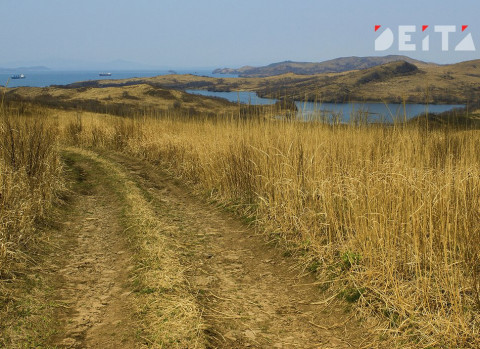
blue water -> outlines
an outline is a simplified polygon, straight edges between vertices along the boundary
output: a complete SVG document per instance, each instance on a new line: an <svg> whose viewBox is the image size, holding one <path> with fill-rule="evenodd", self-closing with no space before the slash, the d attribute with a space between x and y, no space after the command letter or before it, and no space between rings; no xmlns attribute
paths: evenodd
<svg viewBox="0 0 480 349"><path fill-rule="evenodd" d="M240 102L241 103L255 105L266 105L273 104L278 100L274 99L262 98L258 96L255 92L245 91L216 92L212 91L203 90L187 89L186 92L205 96L210 96L223 98L236 103Z"/></svg>
<svg viewBox="0 0 480 349"><path fill-rule="evenodd" d="M319 119L331 121L344 122L349 121L352 116L358 119L366 118L369 121L373 122L377 121L390 122L397 120L409 119L419 115L427 111L430 113L439 113L453 109L465 107L462 105L452 105L454 104L442 105L408 104L382 103L330 103L298 102L297 100L296 105L298 110L297 116L303 119L310 120ZM207 96L211 96L224 98L232 102L238 102L246 104L267 105L275 103L278 100L258 97L255 92L243 91L219 92L200 90L186 90L186 92Z"/></svg>
<svg viewBox="0 0 480 349"><path fill-rule="evenodd" d="M172 72L167 70L162 70L140 71L109 71L113 75L109 77L100 77L99 75L100 71L50 71L28 72L23 72L27 78L23 79L10 80L8 87L14 87L25 86L44 87L52 85L63 85L81 81L109 79L122 79L138 77L151 77L161 75L173 74ZM201 76L218 77L224 78L227 77L237 77L237 75L216 74L212 74L211 70L175 70L175 73L182 74L192 74ZM13 73L0 73L0 85L4 86ZM19 72L15 72L15 74L21 74L20 70Z"/></svg>

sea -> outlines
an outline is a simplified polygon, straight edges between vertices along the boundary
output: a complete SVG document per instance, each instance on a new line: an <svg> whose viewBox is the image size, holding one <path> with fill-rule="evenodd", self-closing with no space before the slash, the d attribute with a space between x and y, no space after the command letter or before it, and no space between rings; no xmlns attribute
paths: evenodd
<svg viewBox="0 0 480 349"><path fill-rule="evenodd" d="M123 79L141 77L152 77L160 75L177 74L191 74L200 76L217 77L237 77L237 75L219 74L212 74L212 70L155 70L107 71L113 75L103 77L99 75L100 71L58 71L51 70L47 71L17 72L14 73L0 73L0 85L4 86L8 83L8 87L32 86L33 87L45 87L53 85L65 85L81 81L109 79ZM25 79L8 79L13 75L24 73Z"/></svg>

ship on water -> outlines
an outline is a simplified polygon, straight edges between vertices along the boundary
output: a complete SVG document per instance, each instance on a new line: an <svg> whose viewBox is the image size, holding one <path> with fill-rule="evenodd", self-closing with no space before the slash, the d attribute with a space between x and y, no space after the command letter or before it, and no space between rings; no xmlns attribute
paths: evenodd
<svg viewBox="0 0 480 349"><path fill-rule="evenodd" d="M15 74L17 75L13 75L12 74L11 79L24 79L27 77L23 74Z"/></svg>
<svg viewBox="0 0 480 349"><path fill-rule="evenodd" d="M105 73L99 73L99 76L111 76L112 74L108 72L103 72Z"/></svg>

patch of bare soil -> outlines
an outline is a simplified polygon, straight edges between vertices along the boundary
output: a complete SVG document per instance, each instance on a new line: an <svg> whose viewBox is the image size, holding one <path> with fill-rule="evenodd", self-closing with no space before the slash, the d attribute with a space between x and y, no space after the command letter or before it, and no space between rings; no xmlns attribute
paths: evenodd
<svg viewBox="0 0 480 349"><path fill-rule="evenodd" d="M56 274L57 301L63 305L57 313L60 324L60 330L53 340L53 345L63 348L134 348L134 343L136 326L132 306L132 297L128 285L128 273L130 269L131 254L122 235L123 230L119 219L121 207L118 206L118 199L99 177L101 175L85 161L68 159L71 171L77 182L74 186L71 212L65 219L60 233L62 250L57 255L59 259L57 270L52 271Z"/></svg>
<svg viewBox="0 0 480 349"><path fill-rule="evenodd" d="M329 299L316 287L314 278L309 275L301 275L293 258L284 256L280 250L268 244L264 239L229 214L208 204L203 204L186 190L176 185L172 179L150 164L118 154L107 154L108 159L124 167L131 178L148 194L159 218L181 231L178 243L192 292L196 294L203 311L205 329L211 348L342 348L361 347L367 339L366 333L352 314L345 311L345 305L342 301Z"/></svg>

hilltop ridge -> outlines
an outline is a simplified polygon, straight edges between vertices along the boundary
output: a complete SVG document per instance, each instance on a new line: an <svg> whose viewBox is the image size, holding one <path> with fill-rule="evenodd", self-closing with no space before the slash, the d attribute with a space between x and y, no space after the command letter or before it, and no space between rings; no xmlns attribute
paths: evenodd
<svg viewBox="0 0 480 349"><path fill-rule="evenodd" d="M236 69L228 68L216 69L212 72L215 74L237 74L241 77L264 77L292 73L299 75L309 75L329 73L337 73L354 70L359 70L366 69L385 64L397 61L404 61L418 66L435 65L434 63L429 63L411 58L406 56L398 55L389 55L385 56L380 56L358 57L354 56L348 57L341 57L317 63L313 62L302 62L286 61L274 63L264 66L258 67L246 66Z"/></svg>

